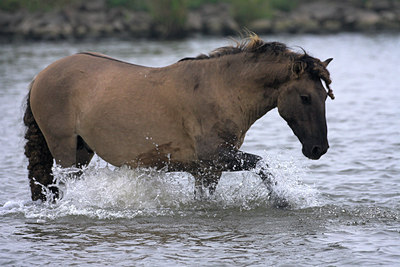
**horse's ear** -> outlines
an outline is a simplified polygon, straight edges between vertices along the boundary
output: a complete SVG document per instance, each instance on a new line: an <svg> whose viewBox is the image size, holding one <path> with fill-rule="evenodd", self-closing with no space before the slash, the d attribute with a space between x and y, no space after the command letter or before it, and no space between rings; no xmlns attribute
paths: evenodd
<svg viewBox="0 0 400 267"><path fill-rule="evenodd" d="M294 62L292 66L292 74L297 78L301 77L300 76L305 70L307 66L307 64L306 63L301 61L296 61L298 62Z"/></svg>
<svg viewBox="0 0 400 267"><path fill-rule="evenodd" d="M329 63L333 60L333 58L329 58L323 62L321 63L326 67L327 67Z"/></svg>

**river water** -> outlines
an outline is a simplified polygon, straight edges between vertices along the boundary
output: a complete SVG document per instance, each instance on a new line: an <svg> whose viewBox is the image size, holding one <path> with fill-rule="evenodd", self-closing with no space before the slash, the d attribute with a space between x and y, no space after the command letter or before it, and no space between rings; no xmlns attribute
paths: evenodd
<svg viewBox="0 0 400 267"><path fill-rule="evenodd" d="M319 161L308 160L301 153L300 143L276 111L272 111L255 123L246 136L242 150L264 156L278 180L276 191L290 202L291 209L276 209L269 202L265 187L253 173L245 172L224 174L213 198L205 201L194 201L193 196L194 179L190 175L161 173L150 170L131 170L127 168L114 168L96 157L79 180L67 179L68 170L54 168L57 178L64 181L64 198L55 204L30 202L23 137L24 129L22 124L23 104L29 82L40 70L61 57L85 50L96 51L137 64L152 66L165 66L187 56L193 56L232 43L226 38L196 38L178 42L132 41L109 40L78 43L65 42L0 44L0 266L60 265L177 266L194 265L309 266L377 265L396 266L400 263L400 51L400 35L374 35L341 34L324 36L301 35L295 36L262 36L265 41L279 40L298 50L301 46L312 55L322 59L335 58L329 66L336 100L327 100L327 118L329 131L330 149Z"/></svg>

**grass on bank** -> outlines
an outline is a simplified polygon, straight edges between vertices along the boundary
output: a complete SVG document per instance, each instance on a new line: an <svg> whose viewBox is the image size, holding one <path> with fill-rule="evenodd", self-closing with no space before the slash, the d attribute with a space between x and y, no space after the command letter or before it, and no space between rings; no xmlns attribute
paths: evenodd
<svg viewBox="0 0 400 267"><path fill-rule="evenodd" d="M239 23L244 23L256 19L264 17L271 17L275 10L283 10L288 11L296 7L301 0L249 0L245 1L241 0L105 0L106 4L109 8L118 7L122 7L139 11L147 11L157 20L164 20L168 17L175 17L169 20L173 20L178 24L184 23L187 14L189 10L197 9L206 4L211 4L226 3L230 4L232 14ZM36 11L49 11L62 8L67 6L87 2L84 0L0 0L0 9L7 11L15 11L23 9L33 12Z"/></svg>

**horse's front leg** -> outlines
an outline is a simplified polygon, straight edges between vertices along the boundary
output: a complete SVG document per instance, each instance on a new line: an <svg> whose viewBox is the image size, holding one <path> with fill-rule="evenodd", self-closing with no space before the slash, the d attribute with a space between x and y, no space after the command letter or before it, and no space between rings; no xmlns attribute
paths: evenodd
<svg viewBox="0 0 400 267"><path fill-rule="evenodd" d="M195 180L195 188L194 192L195 196L195 199L200 200L206 199L208 196L212 196L214 193L217 185L221 176L222 172L218 171L211 171L199 170L201 171L193 172L192 175L194 176Z"/></svg>
<svg viewBox="0 0 400 267"><path fill-rule="evenodd" d="M224 148L220 150L217 160L224 170L225 171L249 171L254 170L260 177L270 191L275 183L273 175L268 171L268 165L263 161L262 157L235 149Z"/></svg>
<svg viewBox="0 0 400 267"><path fill-rule="evenodd" d="M274 187L277 183L274 176L272 174L268 169L268 165L264 162L262 162L262 157L252 154L248 153L232 148L224 148L219 151L219 155L215 161L216 165L225 171L256 171L257 175L261 178L264 184L270 192L270 196L275 206L282 208L288 206L289 204L286 199L278 196L274 190Z"/></svg>

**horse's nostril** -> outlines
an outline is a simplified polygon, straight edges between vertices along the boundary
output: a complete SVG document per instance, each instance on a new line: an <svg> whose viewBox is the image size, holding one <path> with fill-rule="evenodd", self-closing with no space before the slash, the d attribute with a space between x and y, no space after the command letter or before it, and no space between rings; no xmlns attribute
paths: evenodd
<svg viewBox="0 0 400 267"><path fill-rule="evenodd" d="M319 156L321 153L321 147L319 146L314 146L312 149L312 154L315 156Z"/></svg>

